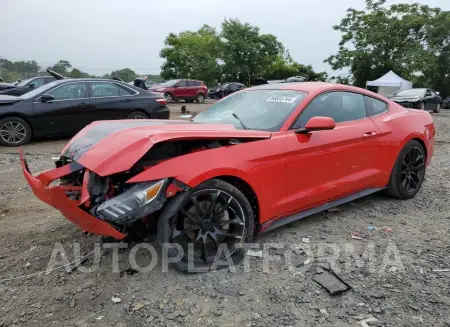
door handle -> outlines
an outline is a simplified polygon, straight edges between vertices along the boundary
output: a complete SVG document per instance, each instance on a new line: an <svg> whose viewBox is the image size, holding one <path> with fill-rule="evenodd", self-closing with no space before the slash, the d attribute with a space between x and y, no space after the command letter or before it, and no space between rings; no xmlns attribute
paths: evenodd
<svg viewBox="0 0 450 327"><path fill-rule="evenodd" d="M125 99L125 102L131 102L131 99Z"/></svg>
<svg viewBox="0 0 450 327"><path fill-rule="evenodd" d="M88 105L84 102L82 102L81 104L80 102L80 107L85 107Z"/></svg>
<svg viewBox="0 0 450 327"><path fill-rule="evenodd" d="M369 132L367 132L362 135L363 138L369 138L377 135L377 132L373 131Z"/></svg>

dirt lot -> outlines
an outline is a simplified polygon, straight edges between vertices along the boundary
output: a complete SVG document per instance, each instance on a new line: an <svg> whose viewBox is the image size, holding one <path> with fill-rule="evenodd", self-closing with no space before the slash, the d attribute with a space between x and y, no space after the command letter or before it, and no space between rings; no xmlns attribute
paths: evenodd
<svg viewBox="0 0 450 327"><path fill-rule="evenodd" d="M17 149L0 147L0 326L174 326L363 326L359 321L372 317L378 321L366 323L370 326L450 326L449 240L450 206L450 112L434 115L437 131L435 154L422 189L414 199L403 202L390 199L378 194L355 201L330 212L316 215L265 234L258 239L258 244L282 243L278 248L268 245L270 256L263 259L251 256L248 270L241 265L234 270L227 269L198 275L185 275L172 270L163 273L160 261L152 272L133 273L129 268L129 250L119 251L119 273L112 270L113 253L110 249L103 251L98 268L91 272L56 270L46 274L36 274L46 270L56 242L61 243L71 262L74 257L73 248L80 244L83 253L91 253L98 238L94 236L85 236L55 210L37 200L27 187L20 171ZM334 269L352 288L343 294L332 296L312 279L322 269L306 265L308 250L312 251L315 262L321 262L340 251ZM32 170L37 171L52 167L51 157L57 154L67 140L34 142L26 147ZM286 249L296 244L300 246L291 254L294 269L288 269ZM145 252L138 252L137 261L142 267L149 263L149 259ZM208 105L187 105L191 111L201 110ZM368 225L392 228L369 231ZM90 255L83 266L88 267L95 261ZM361 239L351 239L351 232L360 232ZM270 258L269 269L263 269L263 261ZM172 105L174 117L181 104ZM35 274L25 279L15 277Z"/></svg>

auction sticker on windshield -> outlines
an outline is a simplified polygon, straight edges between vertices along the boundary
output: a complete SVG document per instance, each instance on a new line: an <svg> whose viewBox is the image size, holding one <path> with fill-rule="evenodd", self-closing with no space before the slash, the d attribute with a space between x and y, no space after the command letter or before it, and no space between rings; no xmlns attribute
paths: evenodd
<svg viewBox="0 0 450 327"><path fill-rule="evenodd" d="M290 103L292 104L298 97L287 96L283 96L273 95L268 98L266 102L271 102L286 103Z"/></svg>

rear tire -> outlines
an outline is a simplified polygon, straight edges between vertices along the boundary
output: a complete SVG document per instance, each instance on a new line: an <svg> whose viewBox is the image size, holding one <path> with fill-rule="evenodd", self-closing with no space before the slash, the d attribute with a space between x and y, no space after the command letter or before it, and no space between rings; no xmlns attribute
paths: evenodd
<svg viewBox="0 0 450 327"><path fill-rule="evenodd" d="M190 273L205 272L238 264L244 257L245 251L243 244L248 241L252 240L255 226L253 211L249 202L242 192L233 185L218 179L211 179L188 191L175 212L169 219L158 219L158 238L163 246L168 246L167 253L169 261L175 261L179 255L178 250L173 246L180 246L183 250L183 257L171 264L179 271ZM218 248L224 257L218 258ZM194 251L189 252L190 246Z"/></svg>
<svg viewBox="0 0 450 327"><path fill-rule="evenodd" d="M205 101L205 96L201 93L199 94L198 94L196 99L197 103L204 103Z"/></svg>
<svg viewBox="0 0 450 327"><path fill-rule="evenodd" d="M141 111L134 111L128 115L127 119L149 119L149 115Z"/></svg>
<svg viewBox="0 0 450 327"><path fill-rule="evenodd" d="M171 93L165 93L164 96L166 99L167 103L169 103L173 102L173 97Z"/></svg>
<svg viewBox="0 0 450 327"><path fill-rule="evenodd" d="M393 168L388 186L388 194L395 198L404 200L413 198L419 191L425 176L426 166L425 168L426 158L425 151L422 145L417 140L411 140L401 149Z"/></svg>
<svg viewBox="0 0 450 327"><path fill-rule="evenodd" d="M32 133L30 125L23 119L18 117L6 117L0 120L0 144L2 145L11 147L20 146L28 142L31 138Z"/></svg>

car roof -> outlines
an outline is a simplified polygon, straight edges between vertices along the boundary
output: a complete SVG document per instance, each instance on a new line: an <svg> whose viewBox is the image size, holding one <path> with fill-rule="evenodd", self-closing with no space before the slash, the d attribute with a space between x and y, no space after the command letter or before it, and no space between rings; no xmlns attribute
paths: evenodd
<svg viewBox="0 0 450 327"><path fill-rule="evenodd" d="M360 88L347 85L323 82L297 82L292 83L267 84L265 84L251 87L247 90L266 89L293 90L306 92L308 93L312 93L321 91L341 89L344 90L350 90L360 92L365 90Z"/></svg>
<svg viewBox="0 0 450 327"><path fill-rule="evenodd" d="M91 81L98 82L110 82L128 84L125 82L119 81L117 80L101 78L64 78L66 79L57 80L52 83L59 84L60 84L68 82L78 82L76 81L83 82L89 82L87 81L93 82Z"/></svg>

